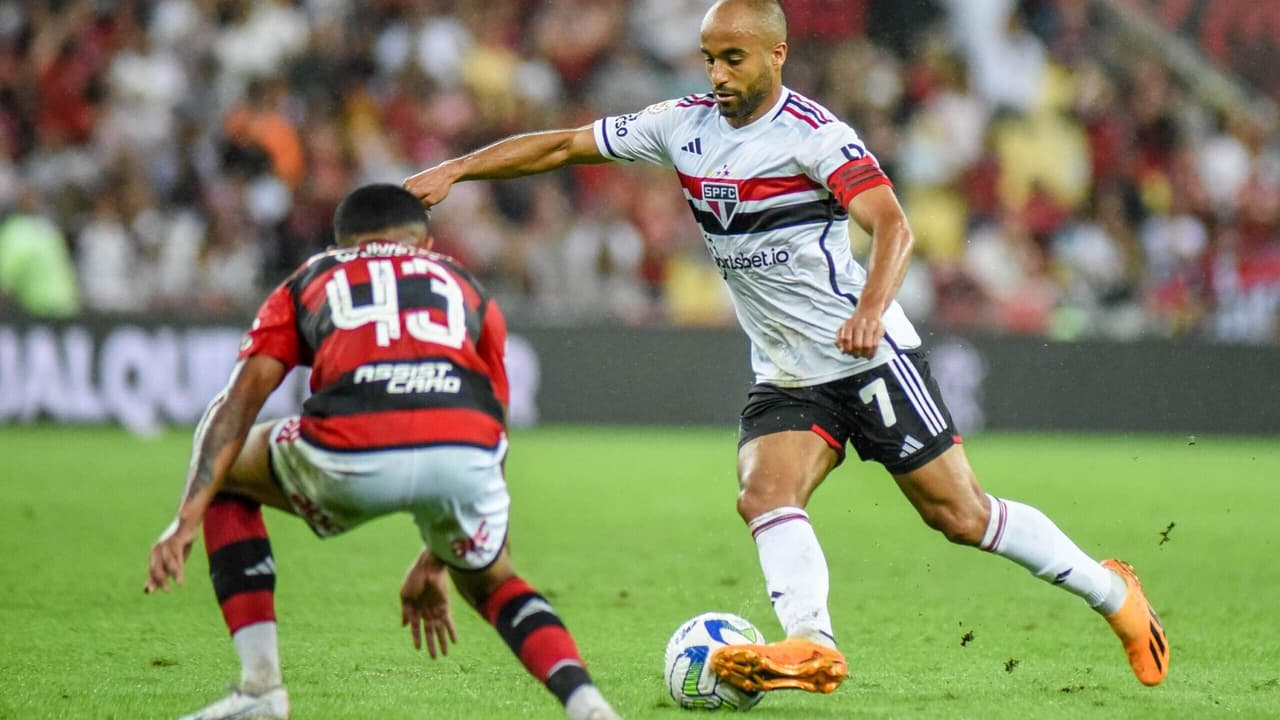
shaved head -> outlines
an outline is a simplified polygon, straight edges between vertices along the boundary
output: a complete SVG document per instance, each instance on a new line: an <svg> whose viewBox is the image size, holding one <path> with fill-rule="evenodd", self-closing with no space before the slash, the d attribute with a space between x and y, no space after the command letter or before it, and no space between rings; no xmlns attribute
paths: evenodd
<svg viewBox="0 0 1280 720"><path fill-rule="evenodd" d="M779 99L781 88L781 72L787 53L785 14L777 0L718 0L707 12L702 21L700 38L702 52L720 113L732 127L740 127L754 121Z"/></svg>
<svg viewBox="0 0 1280 720"><path fill-rule="evenodd" d="M757 37L769 46L786 42L787 26L785 15L778 0L718 0L708 11L704 17L702 27L704 32L708 29L708 25L714 22L721 22L735 26Z"/></svg>

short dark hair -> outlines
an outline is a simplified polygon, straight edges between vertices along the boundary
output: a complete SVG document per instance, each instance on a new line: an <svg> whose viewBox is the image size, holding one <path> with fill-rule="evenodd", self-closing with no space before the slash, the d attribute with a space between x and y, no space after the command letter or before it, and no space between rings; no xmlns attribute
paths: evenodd
<svg viewBox="0 0 1280 720"><path fill-rule="evenodd" d="M428 212L417 197L398 185L383 183L362 186L349 193L339 204L335 211L333 223L335 236L340 244L348 238L413 224L428 225Z"/></svg>

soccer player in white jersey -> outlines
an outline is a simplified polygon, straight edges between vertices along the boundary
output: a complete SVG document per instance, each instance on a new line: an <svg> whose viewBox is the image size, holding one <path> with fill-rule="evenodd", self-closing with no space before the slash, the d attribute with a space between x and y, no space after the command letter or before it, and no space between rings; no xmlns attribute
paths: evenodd
<svg viewBox="0 0 1280 720"><path fill-rule="evenodd" d="M827 606L829 581L826 560L804 509L813 491L853 446L861 459L882 463L926 523L951 541L995 553L1028 569L1032 574L1083 598L1119 635L1138 680L1152 686L1165 678L1169 662L1168 640L1131 567L1118 560L1097 561L1086 555L1045 515L1028 505L986 494L979 485L920 350L921 340L894 299L908 266L914 238L887 176L850 126L780 82L787 51L785 17L776 0L719 0L703 17L700 42L713 92L660 103L629 115L606 117L586 127L515 136L411 176L404 185L428 205L440 203L456 181L520 177L576 163L643 160L674 168L709 249L731 292L738 317L751 342L755 382L740 420L738 510L755 539L768 593L787 638L779 643L725 647L710 658L717 675L746 690L798 689L831 693L848 673L845 658L837 649ZM847 229L850 217L872 235L866 270L853 259Z"/></svg>

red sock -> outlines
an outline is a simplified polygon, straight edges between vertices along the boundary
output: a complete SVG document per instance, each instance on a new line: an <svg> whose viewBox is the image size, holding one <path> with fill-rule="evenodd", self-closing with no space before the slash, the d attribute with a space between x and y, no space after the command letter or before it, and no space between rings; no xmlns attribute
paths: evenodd
<svg viewBox="0 0 1280 720"><path fill-rule="evenodd" d="M481 610L486 619L493 625L530 674L544 684L564 704L576 689L592 683L573 639L550 604L520 577L512 577L499 586L482 604Z"/></svg>
<svg viewBox="0 0 1280 720"><path fill-rule="evenodd" d="M233 495L221 494L214 498L206 513L203 524L205 546L209 559L209 572L224 619L232 635L243 626L275 619L274 606L275 568L260 503Z"/></svg>

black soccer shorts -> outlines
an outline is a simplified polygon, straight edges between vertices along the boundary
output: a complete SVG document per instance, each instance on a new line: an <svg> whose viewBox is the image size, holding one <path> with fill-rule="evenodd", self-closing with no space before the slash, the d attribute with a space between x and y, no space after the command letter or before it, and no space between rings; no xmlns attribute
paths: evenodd
<svg viewBox="0 0 1280 720"><path fill-rule="evenodd" d="M845 442L851 443L861 460L880 462L890 473L901 474L918 469L961 441L925 359L915 352L905 352L886 363L859 374L827 383L808 387L787 388L765 383L753 385L740 419L739 448L755 438L782 431L809 430L818 434L845 460Z"/></svg>

